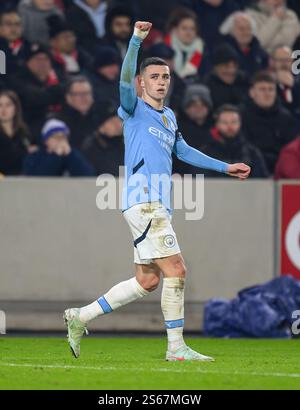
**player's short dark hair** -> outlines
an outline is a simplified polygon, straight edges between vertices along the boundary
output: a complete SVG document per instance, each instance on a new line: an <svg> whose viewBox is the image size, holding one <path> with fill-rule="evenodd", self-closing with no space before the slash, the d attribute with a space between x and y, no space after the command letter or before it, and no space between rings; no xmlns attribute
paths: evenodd
<svg viewBox="0 0 300 410"><path fill-rule="evenodd" d="M157 65L164 66L168 66L167 62L163 59L159 57L148 57L141 62L140 67L140 74L142 74L146 68L147 67L151 65Z"/></svg>
<svg viewBox="0 0 300 410"><path fill-rule="evenodd" d="M253 76L251 80L251 87L255 86L258 83L264 82L271 83L275 85L276 85L276 81L275 80L269 72L265 71L260 71Z"/></svg>
<svg viewBox="0 0 300 410"><path fill-rule="evenodd" d="M214 114L214 118L216 122L218 121L221 114L229 112L232 113L236 113L239 117L241 120L241 113L238 107L232 104L224 104L218 108Z"/></svg>

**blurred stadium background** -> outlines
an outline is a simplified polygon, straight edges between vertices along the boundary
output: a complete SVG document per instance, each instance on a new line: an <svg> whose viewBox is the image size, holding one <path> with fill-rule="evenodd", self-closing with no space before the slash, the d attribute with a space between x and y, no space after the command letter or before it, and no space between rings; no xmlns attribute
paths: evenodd
<svg viewBox="0 0 300 410"><path fill-rule="evenodd" d="M240 289L270 280L283 274L290 274L300 280L299 242L300 180L300 84L291 51L300 49L299 2L279 0L248 1L244 0L101 1L97 0L23 0L0 2L0 49L6 53L6 74L0 75L0 242L0 309L6 313L7 331L63 331L62 312L67 306L84 305L133 272L131 235L119 210L100 211L96 206L96 176L107 173L117 176L123 161L122 127L115 113L119 105L118 86L120 69L135 20L150 20L154 27L142 50L141 57L159 55L171 63L173 79L167 102L177 114L179 127L190 144L208 154L230 162L245 162L253 167L252 179L241 184L174 162L174 173L195 175L203 172L205 176L205 214L200 221L185 221L185 210L175 210L174 224L189 272L186 294L186 330L200 332L203 325L203 305L210 297L234 298ZM91 330L120 331L163 331L159 289L145 300L128 306L91 324ZM50 142L56 123L52 119L63 121L65 126L63 144L49 153ZM287 233L292 230L294 241L287 240ZM140 93L138 72L136 84ZM221 126L231 121L236 125Z"/></svg>

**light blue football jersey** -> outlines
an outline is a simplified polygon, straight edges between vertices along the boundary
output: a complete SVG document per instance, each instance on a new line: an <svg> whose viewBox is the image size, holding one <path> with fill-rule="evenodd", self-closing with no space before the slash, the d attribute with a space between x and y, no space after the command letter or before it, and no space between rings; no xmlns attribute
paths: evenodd
<svg viewBox="0 0 300 410"><path fill-rule="evenodd" d="M172 214L171 203L171 195L172 183L171 179L172 171L172 152L176 138L177 122L173 112L170 108L165 107L161 110L156 110L142 99L138 97L135 109L131 116L120 106L118 110L119 117L123 120L123 128L125 147L125 176L122 201L122 209L123 211L136 204L153 201L160 201Z"/></svg>

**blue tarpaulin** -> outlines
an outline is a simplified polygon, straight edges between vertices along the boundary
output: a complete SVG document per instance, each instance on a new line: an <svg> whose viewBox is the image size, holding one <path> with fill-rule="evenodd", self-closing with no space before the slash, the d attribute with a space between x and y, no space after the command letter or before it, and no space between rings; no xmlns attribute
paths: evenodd
<svg viewBox="0 0 300 410"><path fill-rule="evenodd" d="M276 338L286 338L291 337L291 325L295 319L291 317L293 312L300 309L300 282L290 276L282 276L263 284L244 289L238 293L238 297L232 300L218 299L212 299L206 303L204 311L204 334L208 336L219 337L253 337Z"/></svg>

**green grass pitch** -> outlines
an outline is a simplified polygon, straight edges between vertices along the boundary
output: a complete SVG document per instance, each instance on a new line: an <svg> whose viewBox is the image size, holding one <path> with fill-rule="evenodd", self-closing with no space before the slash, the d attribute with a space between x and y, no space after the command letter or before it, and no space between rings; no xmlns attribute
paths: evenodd
<svg viewBox="0 0 300 410"><path fill-rule="evenodd" d="M203 353L215 357L216 361L209 363L173 362L169 363L164 360L166 339L158 337L134 338L116 337L112 338L102 337L85 337L82 342L80 359L74 359L71 355L66 341L63 337L51 338L21 338L2 336L0 340L0 389L127 389L232 389L300 389L300 372L299 349L300 340L267 340L186 338L187 343L193 348Z"/></svg>

